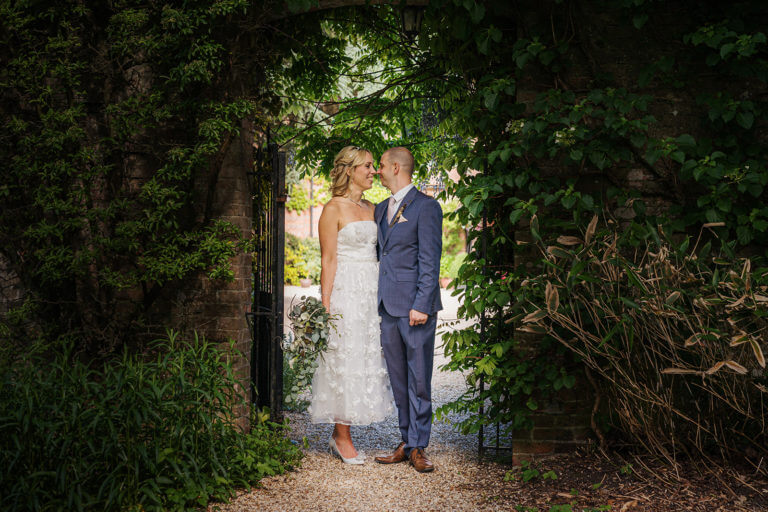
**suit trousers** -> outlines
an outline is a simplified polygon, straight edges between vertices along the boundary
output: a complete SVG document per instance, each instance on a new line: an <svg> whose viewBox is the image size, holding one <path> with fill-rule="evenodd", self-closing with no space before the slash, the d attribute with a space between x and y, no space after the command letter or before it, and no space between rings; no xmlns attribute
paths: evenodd
<svg viewBox="0 0 768 512"><path fill-rule="evenodd" d="M437 314L429 315L425 324L410 327L408 317L394 317L388 313L380 302L379 309L381 317L381 341L398 413L399 427L407 456L413 448L426 448L430 440L432 413L431 388Z"/></svg>

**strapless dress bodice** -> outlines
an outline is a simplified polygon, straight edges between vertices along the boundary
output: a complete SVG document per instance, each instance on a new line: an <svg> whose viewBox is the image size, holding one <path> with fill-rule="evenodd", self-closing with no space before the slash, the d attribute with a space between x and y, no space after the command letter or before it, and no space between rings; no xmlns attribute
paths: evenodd
<svg viewBox="0 0 768 512"><path fill-rule="evenodd" d="M339 261L376 261L377 227L375 221L354 221L347 224L338 232L337 245L337 257Z"/></svg>

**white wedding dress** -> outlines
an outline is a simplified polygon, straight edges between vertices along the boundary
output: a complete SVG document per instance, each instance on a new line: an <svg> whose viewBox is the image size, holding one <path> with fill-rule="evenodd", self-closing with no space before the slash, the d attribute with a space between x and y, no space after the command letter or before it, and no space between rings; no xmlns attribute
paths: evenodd
<svg viewBox="0 0 768 512"><path fill-rule="evenodd" d="M312 396L309 411L312 423L339 423L347 425L364 425L383 420L394 411L389 381L380 341L380 320L377 301L378 275L378 264L376 256L377 228L375 221L357 221L346 224L338 233L337 246L337 267L330 300L330 313L342 315L336 322L336 331L331 329L328 348L318 360L319 365L315 371L312 386Z"/></svg>

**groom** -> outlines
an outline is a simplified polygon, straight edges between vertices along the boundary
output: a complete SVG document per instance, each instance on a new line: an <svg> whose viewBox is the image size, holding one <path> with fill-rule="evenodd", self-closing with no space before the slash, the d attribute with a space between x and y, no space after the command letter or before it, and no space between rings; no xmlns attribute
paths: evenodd
<svg viewBox="0 0 768 512"><path fill-rule="evenodd" d="M377 250L380 262L378 291L379 311L381 318L381 342L398 411L399 425L402 441L391 455L374 458L376 462L387 464L408 461L419 472L432 472L435 467L424 452L430 437L432 412L431 395L431 383L437 312L442 309L438 282L442 243L442 211L437 201L417 190L411 182L414 165L414 159L410 151L402 146L386 150L381 157L379 173L382 184L391 191L392 196L375 207L375 219L379 226Z"/></svg>

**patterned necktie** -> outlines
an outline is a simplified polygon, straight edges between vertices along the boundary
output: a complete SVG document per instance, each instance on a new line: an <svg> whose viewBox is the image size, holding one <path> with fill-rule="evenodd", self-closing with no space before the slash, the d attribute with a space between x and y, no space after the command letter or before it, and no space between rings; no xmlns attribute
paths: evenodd
<svg viewBox="0 0 768 512"><path fill-rule="evenodd" d="M393 195L389 199L387 217L387 224L391 224L393 218L396 212L395 205L396 205L396 201Z"/></svg>

